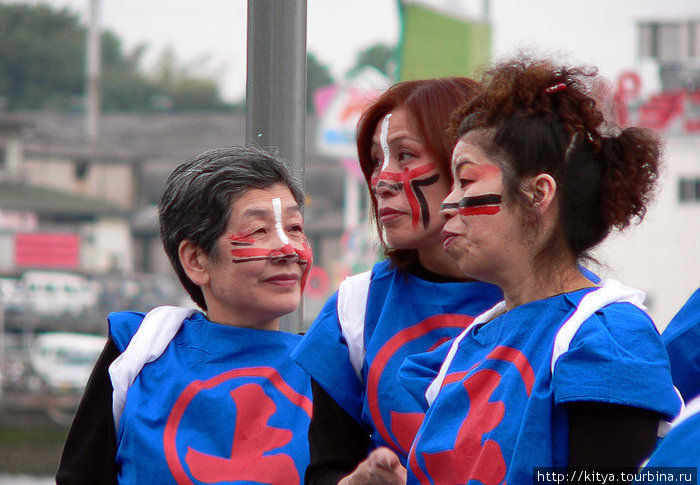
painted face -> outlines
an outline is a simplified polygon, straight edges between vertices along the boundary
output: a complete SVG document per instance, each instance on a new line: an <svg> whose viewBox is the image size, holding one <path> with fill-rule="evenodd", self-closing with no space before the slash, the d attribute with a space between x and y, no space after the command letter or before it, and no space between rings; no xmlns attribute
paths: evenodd
<svg viewBox="0 0 700 485"><path fill-rule="evenodd" d="M246 327L248 322L269 322L293 311L298 307L308 272L312 263L312 252L303 231L303 221L299 207L287 186L280 183L265 189L250 189L234 201L226 230L217 242L209 261L208 273L210 281L207 294L208 316L215 321L220 321L212 314L223 314L227 321L238 322Z"/></svg>
<svg viewBox="0 0 700 485"><path fill-rule="evenodd" d="M420 249L432 245L439 240L439 234L442 223L439 217L439 209L441 201L449 191L449 177L441 173L438 165L411 127L405 109L399 108L386 115L376 127L372 143L372 157L376 166L371 182L371 188L376 196L380 220L386 232L388 245L400 249Z"/></svg>
<svg viewBox="0 0 700 485"><path fill-rule="evenodd" d="M445 222L442 233L444 250L458 263L460 268L466 275L489 282L498 282L500 272L507 271L510 259L522 246L521 220L515 208L503 202L504 181L501 167L487 156L476 142L474 134L470 132L458 142L453 152L452 165L454 180L452 190L442 205L441 214Z"/></svg>

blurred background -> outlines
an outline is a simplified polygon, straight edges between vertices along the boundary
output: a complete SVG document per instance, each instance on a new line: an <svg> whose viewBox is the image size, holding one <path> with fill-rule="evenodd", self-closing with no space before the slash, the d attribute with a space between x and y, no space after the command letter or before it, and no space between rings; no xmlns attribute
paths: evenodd
<svg viewBox="0 0 700 485"><path fill-rule="evenodd" d="M160 304L190 304L167 262L158 239L156 205L165 177L177 164L211 147L246 143L246 89L247 1L239 0L148 0L44 0L40 1L0 1L0 484L50 483L67 429L91 368L105 341L107 313L117 310L148 310ZM660 331L700 283L700 6L696 0L634 0L571 2L500 0L308 0L306 7L306 105L303 167L307 192L305 229L316 254L299 329L306 328L345 276L368 269L379 256L367 222L367 195L355 155L354 126L365 104L397 80L454 75L476 75L488 62L525 50L566 63L596 66L608 81L600 99L621 125L642 125L656 130L664 139L666 164L659 192L643 224L609 240L595 254L598 274L615 277L648 293L647 305ZM97 50L99 63L87 63Z"/></svg>

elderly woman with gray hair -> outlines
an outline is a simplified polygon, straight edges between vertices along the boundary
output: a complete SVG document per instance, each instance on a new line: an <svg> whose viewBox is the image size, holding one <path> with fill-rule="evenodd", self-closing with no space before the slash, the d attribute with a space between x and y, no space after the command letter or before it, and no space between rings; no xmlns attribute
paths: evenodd
<svg viewBox="0 0 700 485"><path fill-rule="evenodd" d="M160 233L164 248L184 288L202 311L178 307L159 307L148 313L120 312L109 315L109 339L91 377L66 442L57 475L57 484L262 483L299 484L308 460L307 431L311 413L311 391L309 377L288 358L300 336L278 331L280 317L297 309L313 256L303 231L301 186L281 159L257 148L232 146L208 151L175 168L168 178L159 206Z"/></svg>

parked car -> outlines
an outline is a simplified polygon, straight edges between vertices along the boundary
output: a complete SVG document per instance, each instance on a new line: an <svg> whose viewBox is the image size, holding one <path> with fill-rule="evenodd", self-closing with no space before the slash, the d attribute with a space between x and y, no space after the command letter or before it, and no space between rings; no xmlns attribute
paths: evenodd
<svg viewBox="0 0 700 485"><path fill-rule="evenodd" d="M20 287L26 295L27 301L27 310L42 316L76 316L94 310L98 300L97 286L86 278L77 274L63 272L41 271L26 271L19 280Z"/></svg>
<svg viewBox="0 0 700 485"><path fill-rule="evenodd" d="M53 393L82 393L93 368L106 342L106 337L97 335L66 332L48 332L37 336L33 342L30 351L30 363L33 374L40 379L40 386Z"/></svg>

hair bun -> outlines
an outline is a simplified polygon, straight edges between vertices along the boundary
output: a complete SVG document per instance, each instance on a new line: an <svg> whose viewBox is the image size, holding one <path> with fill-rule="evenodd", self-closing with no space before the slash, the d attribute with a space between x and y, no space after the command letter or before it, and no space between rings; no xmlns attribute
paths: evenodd
<svg viewBox="0 0 700 485"><path fill-rule="evenodd" d="M603 138L602 148L599 157L605 171L603 179L602 203L603 217L612 226L622 229L628 226L636 216L641 221L646 211L646 206L650 200L658 178L660 161L660 147L658 138L653 131L641 128L627 128L619 136Z"/></svg>

